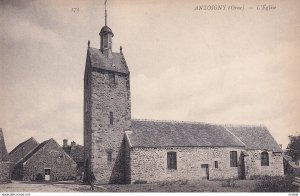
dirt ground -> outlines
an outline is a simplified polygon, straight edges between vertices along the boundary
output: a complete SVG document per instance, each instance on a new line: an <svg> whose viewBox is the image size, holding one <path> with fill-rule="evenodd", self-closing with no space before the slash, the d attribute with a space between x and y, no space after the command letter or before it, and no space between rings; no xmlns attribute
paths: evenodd
<svg viewBox="0 0 300 196"><path fill-rule="evenodd" d="M121 185L96 185L94 192L250 192L254 188L255 182L254 180L236 180L234 186L229 186L223 181L210 181L188 182L174 182L170 183L150 184L143 184ZM0 184L0 192L91 192L90 186L82 184L74 183L38 183L31 183L16 181L12 181L12 183L4 184Z"/></svg>

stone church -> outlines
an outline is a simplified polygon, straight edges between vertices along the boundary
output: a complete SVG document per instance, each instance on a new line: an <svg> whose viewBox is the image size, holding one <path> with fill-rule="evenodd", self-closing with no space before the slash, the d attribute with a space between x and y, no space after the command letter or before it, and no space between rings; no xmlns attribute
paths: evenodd
<svg viewBox="0 0 300 196"><path fill-rule="evenodd" d="M119 183L126 183L170 181L183 180L209 180L234 178L239 179L248 179L252 176L261 175L280 176L284 174L282 150L265 126L244 126L226 125L192 122L141 120L131 119L130 80L130 73L121 46L119 52L112 52L112 39L114 35L112 31L107 25L105 17L105 23L100 32L100 48L93 48L88 44L84 77L84 155L85 179L89 176L92 171L95 176L97 184Z"/></svg>

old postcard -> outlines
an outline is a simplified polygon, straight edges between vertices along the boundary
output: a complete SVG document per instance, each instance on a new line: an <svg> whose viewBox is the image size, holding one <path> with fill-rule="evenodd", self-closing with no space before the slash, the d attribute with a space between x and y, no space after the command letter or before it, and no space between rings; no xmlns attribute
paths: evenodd
<svg viewBox="0 0 300 196"><path fill-rule="evenodd" d="M279 1L275 0L195 0L191 1L169 0L72 0L68 1L22 0L1 0L0 5L1 26L0 37L0 91L0 192L4 193L67 192L267 192L289 192L298 195L300 184L300 119L300 69L299 62L300 40L300 2L296 0Z"/></svg>

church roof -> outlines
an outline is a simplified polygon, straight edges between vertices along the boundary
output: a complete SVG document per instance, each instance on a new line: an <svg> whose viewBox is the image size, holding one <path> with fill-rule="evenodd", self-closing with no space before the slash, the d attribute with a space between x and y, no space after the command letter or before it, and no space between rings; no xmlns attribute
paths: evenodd
<svg viewBox="0 0 300 196"><path fill-rule="evenodd" d="M250 126L220 125L203 123L193 122L162 121L140 120L132 120L131 131L126 132L127 138L132 148L133 147L245 147L245 149L258 150L266 150L276 152L282 152L282 150L265 126Z"/></svg>
<svg viewBox="0 0 300 196"><path fill-rule="evenodd" d="M7 151L5 143L3 134L2 129L1 127L0 130L0 161L5 160L7 155Z"/></svg>
<svg viewBox="0 0 300 196"><path fill-rule="evenodd" d="M226 128L242 141L246 145L246 149L261 150L267 150L275 152L282 152L282 150L278 144L274 139L267 128L263 126L242 126L226 125Z"/></svg>
<svg viewBox="0 0 300 196"><path fill-rule="evenodd" d="M88 53L91 65L94 68L96 68L104 70L117 72L121 73L125 73L125 74L129 73L129 71L124 57L123 54L119 53L112 52L112 57L113 55L112 61L108 59L106 55L102 53L100 49L93 48L89 47L91 48L88 48Z"/></svg>
<svg viewBox="0 0 300 196"><path fill-rule="evenodd" d="M128 132L126 133L132 147L242 147L246 146L238 138L234 137L224 126L211 124L199 123L187 122L165 121L134 120L132 120L132 125L131 129L132 133Z"/></svg>

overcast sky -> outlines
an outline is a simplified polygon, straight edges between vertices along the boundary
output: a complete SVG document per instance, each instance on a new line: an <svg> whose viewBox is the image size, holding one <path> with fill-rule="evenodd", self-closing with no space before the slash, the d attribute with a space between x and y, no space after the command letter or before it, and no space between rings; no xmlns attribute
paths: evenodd
<svg viewBox="0 0 300 196"><path fill-rule="evenodd" d="M277 142L286 146L288 142L288 135L299 133L300 121L300 67L299 62L300 40L300 0L276 1L199 1L108 0L108 24L114 33L113 50L118 51L121 44L131 73L131 90L132 118L167 120L194 121L225 124L262 124L267 126ZM3 129L7 147L9 151L19 143L33 136L40 142L52 137L61 144L64 138L82 144L83 136L83 77L88 39L93 47L100 48L99 32L104 23L104 1L61 0L1 0L0 9L0 56L0 125ZM245 5L245 11L230 11L226 10L212 11L194 10L197 5ZM275 10L259 11L256 6L262 4L277 6ZM80 8L75 13L71 8Z"/></svg>

